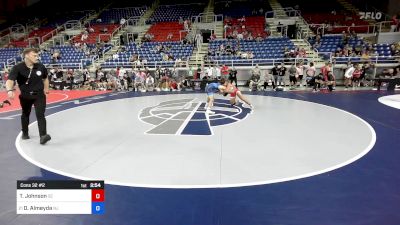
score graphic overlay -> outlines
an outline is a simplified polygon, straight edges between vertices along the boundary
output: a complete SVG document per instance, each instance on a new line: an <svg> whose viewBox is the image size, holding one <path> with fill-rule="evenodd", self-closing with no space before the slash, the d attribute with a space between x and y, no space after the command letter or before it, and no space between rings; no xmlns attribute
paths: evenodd
<svg viewBox="0 0 400 225"><path fill-rule="evenodd" d="M71 181L56 180L52 181L17 181L17 191L16 195L17 203L17 214L104 214L104 202L105 198L104 185L104 181Z"/></svg>

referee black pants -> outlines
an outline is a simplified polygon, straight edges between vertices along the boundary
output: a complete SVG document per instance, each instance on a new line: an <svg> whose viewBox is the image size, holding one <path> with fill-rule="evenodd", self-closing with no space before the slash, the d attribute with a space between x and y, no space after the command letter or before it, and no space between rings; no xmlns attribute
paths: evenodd
<svg viewBox="0 0 400 225"><path fill-rule="evenodd" d="M28 129L30 113L31 113L32 105L34 105L35 109L36 116L38 124L39 132L40 136L46 135L47 133L45 114L46 102L46 97L43 93L39 93L35 95L27 94L22 94L19 96L20 102L22 109L21 121L22 127L22 132L26 134L28 134Z"/></svg>

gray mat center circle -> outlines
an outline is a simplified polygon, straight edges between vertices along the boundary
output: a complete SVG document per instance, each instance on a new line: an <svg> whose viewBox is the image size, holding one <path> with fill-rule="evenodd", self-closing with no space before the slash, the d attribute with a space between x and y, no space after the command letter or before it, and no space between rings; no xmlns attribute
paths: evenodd
<svg viewBox="0 0 400 225"><path fill-rule="evenodd" d="M130 186L179 188L228 187L264 184L286 181L312 176L345 166L366 154L374 145L376 136L371 126L357 116L341 110L319 104L291 99L263 96L247 96L255 107L255 111L244 120L223 126L213 127L213 135L205 136L177 135L150 135L145 133L154 126L139 120L139 114L144 108L153 106L165 101L193 98L205 102L205 94L186 94L140 97L122 99L87 105L60 112L47 117L49 134L54 138L45 146L39 146L36 123L30 125L31 139L22 141L18 136L16 143L20 154L35 165L59 174L81 179L99 179L111 184Z"/></svg>

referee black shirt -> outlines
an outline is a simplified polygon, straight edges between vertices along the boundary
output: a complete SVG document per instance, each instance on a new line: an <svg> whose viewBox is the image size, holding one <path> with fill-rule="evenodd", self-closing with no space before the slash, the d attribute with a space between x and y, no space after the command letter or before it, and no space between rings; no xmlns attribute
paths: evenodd
<svg viewBox="0 0 400 225"><path fill-rule="evenodd" d="M34 64L32 69L28 68L25 63L26 62L21 62L13 67L9 75L8 79L12 80L16 80L18 84L21 91L22 92L39 92L37 93L43 92L44 88L44 85L43 80L44 80L48 77L48 73L47 70L43 64L39 63Z"/></svg>

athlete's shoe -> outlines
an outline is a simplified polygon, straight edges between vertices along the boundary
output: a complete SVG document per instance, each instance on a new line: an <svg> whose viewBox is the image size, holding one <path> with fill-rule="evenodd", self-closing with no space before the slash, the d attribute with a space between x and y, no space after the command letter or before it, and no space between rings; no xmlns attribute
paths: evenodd
<svg viewBox="0 0 400 225"><path fill-rule="evenodd" d="M21 139L24 140L30 139L29 135L27 134L29 133L22 133Z"/></svg>
<svg viewBox="0 0 400 225"><path fill-rule="evenodd" d="M206 110L206 114L215 114L215 112L208 109Z"/></svg>
<svg viewBox="0 0 400 225"><path fill-rule="evenodd" d="M8 100L4 100L3 103L6 104L11 105L11 102Z"/></svg>
<svg viewBox="0 0 400 225"><path fill-rule="evenodd" d="M44 145L45 144L49 141L51 140L51 136L47 134L40 137L40 144Z"/></svg>

